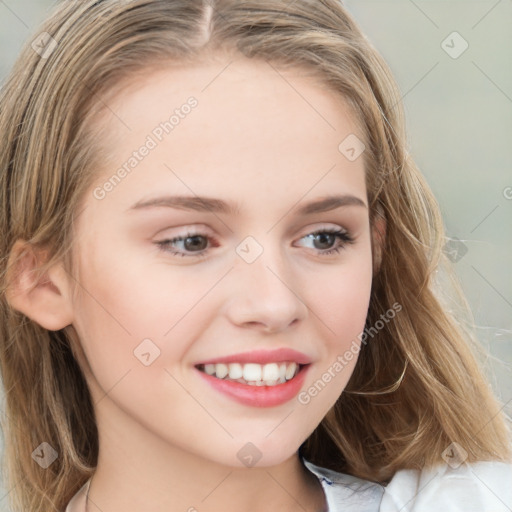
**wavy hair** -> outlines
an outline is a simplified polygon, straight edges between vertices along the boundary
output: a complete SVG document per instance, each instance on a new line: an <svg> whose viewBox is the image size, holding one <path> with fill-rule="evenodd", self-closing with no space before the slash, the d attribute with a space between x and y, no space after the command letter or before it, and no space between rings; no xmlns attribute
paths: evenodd
<svg viewBox="0 0 512 512"><path fill-rule="evenodd" d="M358 361L344 392L308 439L298 448L300 453L315 464L384 483L400 468L420 468L440 462L444 450L455 440L467 451L469 461L510 459L509 429L484 375L475 350L478 344L467 320L458 320L440 289L437 270L448 266L442 248L446 238L437 203L406 149L406 138L400 92L385 62L338 0L88 0L60 2L39 30L52 36L52 50L43 55L27 42L0 93L0 362L5 395L3 423L6 476L13 510L36 512L62 509L96 469L99 444L93 404L80 364L80 343L66 330L48 331L13 308L7 300L7 289L15 282L19 260L11 258L16 241L46 250L49 258L38 267L41 274L58 261L73 275L74 220L85 193L93 182L98 162L109 157L98 152L99 115L110 97L134 77L172 61L197 62L223 50L284 66L300 67L348 103L361 126L366 148L364 157L371 225L380 216L385 218L387 232L374 241L374 272L367 327L375 325L392 304L399 303L403 309L367 343L362 344ZM43 442L48 442L60 455L46 470L33 461L32 451ZM468 308L463 299L460 312Z"/></svg>

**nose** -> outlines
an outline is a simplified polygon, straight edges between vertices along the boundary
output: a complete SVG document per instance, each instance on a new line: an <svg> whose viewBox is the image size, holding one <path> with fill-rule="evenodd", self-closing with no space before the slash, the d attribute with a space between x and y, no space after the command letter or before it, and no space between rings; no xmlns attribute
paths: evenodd
<svg viewBox="0 0 512 512"><path fill-rule="evenodd" d="M293 272L282 253L277 248L272 250L267 246L256 260L250 263L242 258L237 257L234 268L230 274L231 292L227 304L227 315L231 322L241 327L248 327L268 333L281 331L290 326L297 324L307 316L308 309L302 297L293 276Z"/></svg>

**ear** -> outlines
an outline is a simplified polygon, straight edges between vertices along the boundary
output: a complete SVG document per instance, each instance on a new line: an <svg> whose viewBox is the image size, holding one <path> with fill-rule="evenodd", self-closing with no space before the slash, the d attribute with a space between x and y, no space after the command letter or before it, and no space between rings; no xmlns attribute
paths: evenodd
<svg viewBox="0 0 512 512"><path fill-rule="evenodd" d="M386 221L382 207L378 204L373 224L372 233L372 245L373 267L373 277L379 272L381 266L385 243L386 237Z"/></svg>
<svg viewBox="0 0 512 512"><path fill-rule="evenodd" d="M18 239L14 245L9 256L7 277L8 281L6 296L7 301L12 308L22 313L46 329L52 331L57 331L71 324L73 316L68 275L60 264L50 268L45 274L41 275L39 269L46 260L49 252Z"/></svg>

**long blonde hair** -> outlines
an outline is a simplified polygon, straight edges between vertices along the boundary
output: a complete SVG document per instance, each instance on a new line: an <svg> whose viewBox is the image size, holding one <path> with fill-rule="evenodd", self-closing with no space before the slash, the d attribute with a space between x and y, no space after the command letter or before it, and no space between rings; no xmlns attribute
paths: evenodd
<svg viewBox="0 0 512 512"><path fill-rule="evenodd" d="M350 104L364 129L366 179L372 226L379 215L387 220L382 250L374 239L374 276L367 325L370 329L395 302L403 309L367 343L363 343L353 375L335 405L300 448L300 453L315 464L384 483L400 468L419 468L440 462L443 451L455 440L467 453L467 460L509 460L511 455L507 424L476 360L473 334L449 312L436 285L436 271L446 259L441 250L445 240L439 207L407 151L400 92L386 64L337 0L125 0L62 2L39 30L51 44L44 55L26 44L2 90L0 100L0 226L1 262L0 359L6 402L3 424L7 484L13 510L36 512L62 509L94 471L98 455L98 435L91 397L76 356L79 349L65 330L48 331L11 307L5 296L17 262L7 262L17 239L48 250L49 259L39 272L62 260L72 275L73 220L85 193L93 183L95 163L105 156L98 153L94 120L123 83L151 67L175 60L194 62L214 52L228 50L284 66L301 66ZM45 470L33 461L32 451L45 441L57 450L58 458ZM212 15L209 26L204 25L209 7Z"/></svg>

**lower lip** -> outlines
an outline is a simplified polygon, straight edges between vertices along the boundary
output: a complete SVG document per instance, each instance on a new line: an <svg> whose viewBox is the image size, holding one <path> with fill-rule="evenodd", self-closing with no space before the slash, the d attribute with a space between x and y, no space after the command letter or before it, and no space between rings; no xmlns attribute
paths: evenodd
<svg viewBox="0 0 512 512"><path fill-rule="evenodd" d="M247 405L255 407L269 407L281 405L293 399L299 392L302 387L307 371L311 365L309 364L302 367L294 378L284 383L271 386L254 386L228 380L220 379L207 374L197 369L199 373L212 387L238 402Z"/></svg>

